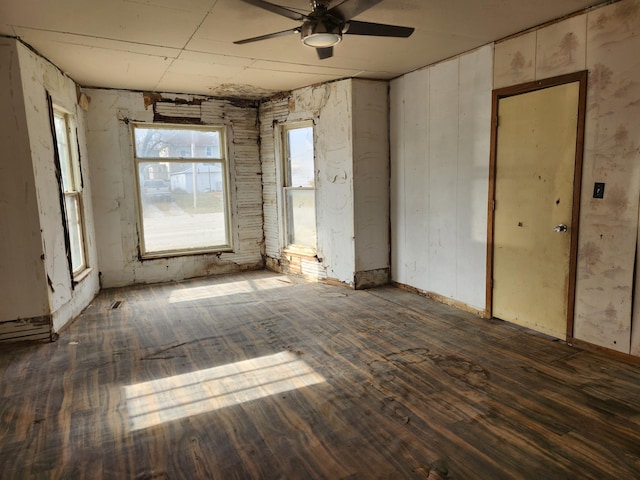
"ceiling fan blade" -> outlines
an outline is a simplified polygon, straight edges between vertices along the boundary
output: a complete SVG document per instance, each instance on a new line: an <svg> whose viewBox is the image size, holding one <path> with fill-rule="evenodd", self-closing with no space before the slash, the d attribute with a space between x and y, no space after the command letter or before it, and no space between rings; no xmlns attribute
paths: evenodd
<svg viewBox="0 0 640 480"><path fill-rule="evenodd" d="M383 0L346 0L341 3L329 9L327 13L344 21L350 20L361 13Z"/></svg>
<svg viewBox="0 0 640 480"><path fill-rule="evenodd" d="M235 44L241 45L243 44L255 42L268 39L284 36L295 33L299 33L300 31L298 27L294 28L283 31L246 39L232 42Z"/></svg>
<svg viewBox="0 0 640 480"><path fill-rule="evenodd" d="M407 27L359 21L350 21L347 25L347 29L343 33L347 34L376 36L393 37L407 38L413 33L415 29L411 27Z"/></svg>
<svg viewBox="0 0 640 480"><path fill-rule="evenodd" d="M328 47L324 48L316 48L316 51L319 59L325 59L329 58L333 56L333 47Z"/></svg>
<svg viewBox="0 0 640 480"><path fill-rule="evenodd" d="M301 21L305 20L307 16L297 12L281 6L272 4L268 2L261 0L241 0L241 1L269 11L294 20Z"/></svg>

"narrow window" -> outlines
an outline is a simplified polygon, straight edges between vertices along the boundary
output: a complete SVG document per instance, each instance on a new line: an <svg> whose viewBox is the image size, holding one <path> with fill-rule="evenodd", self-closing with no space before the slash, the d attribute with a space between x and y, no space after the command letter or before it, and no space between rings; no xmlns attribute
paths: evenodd
<svg viewBox="0 0 640 480"><path fill-rule="evenodd" d="M75 121L73 116L54 106L53 113L55 129L56 146L60 163L61 183L64 196L65 213L70 251L72 273L74 277L83 271L87 266L86 262L82 202L82 186L79 161L75 131Z"/></svg>
<svg viewBox="0 0 640 480"><path fill-rule="evenodd" d="M283 183L284 193L286 248L309 250L315 252L316 246L315 178L314 146L313 139L313 128L310 123L285 126L283 130L284 161L284 179Z"/></svg>
<svg viewBox="0 0 640 480"><path fill-rule="evenodd" d="M197 126L133 124L134 156L142 232L141 239L141 253L143 257L166 256L193 253L230 250L228 182L228 162L226 156L224 129L220 127L203 127Z"/></svg>

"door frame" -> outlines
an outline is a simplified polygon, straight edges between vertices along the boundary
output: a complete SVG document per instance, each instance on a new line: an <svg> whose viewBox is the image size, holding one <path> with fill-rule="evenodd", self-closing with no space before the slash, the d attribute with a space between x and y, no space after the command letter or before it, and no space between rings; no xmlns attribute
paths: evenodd
<svg viewBox="0 0 640 480"><path fill-rule="evenodd" d="M578 114L574 170L572 216L570 230L570 248L566 334L567 339L573 338L578 240L584 142L588 70L578 72L493 90L492 96L491 132L489 178L487 255L486 300L486 313L488 318L493 317L493 276L495 207L497 144L499 120L499 101L505 98L536 91L569 83L579 82Z"/></svg>

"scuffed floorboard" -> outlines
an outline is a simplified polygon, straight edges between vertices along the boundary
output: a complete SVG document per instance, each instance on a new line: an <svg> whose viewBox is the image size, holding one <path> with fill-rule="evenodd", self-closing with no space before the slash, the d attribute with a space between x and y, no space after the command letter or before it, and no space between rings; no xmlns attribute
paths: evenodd
<svg viewBox="0 0 640 480"><path fill-rule="evenodd" d="M394 287L361 291L315 283L267 272L257 272L162 285L103 291L79 319L54 344L0 347L0 470L3 478L138 478L294 479L445 478L466 479L639 478L640 474L640 369L601 355L569 347L501 322L483 320Z"/></svg>

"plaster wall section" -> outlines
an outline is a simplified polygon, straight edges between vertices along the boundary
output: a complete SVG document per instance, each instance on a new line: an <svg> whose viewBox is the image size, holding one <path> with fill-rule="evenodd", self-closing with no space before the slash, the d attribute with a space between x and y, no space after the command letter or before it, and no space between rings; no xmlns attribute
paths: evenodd
<svg viewBox="0 0 640 480"><path fill-rule="evenodd" d="M640 49L640 0L622 0L511 39L496 45L494 79L496 88L587 69L589 71L581 201L574 329L574 336L578 339L625 353L640 355L640 337L637 333L640 329L639 315L632 316L634 298L633 294L638 230L638 208L640 193L640 116L640 58L637 53ZM604 199L592 199L594 182L606 183ZM640 311L637 296L635 311Z"/></svg>
<svg viewBox="0 0 640 480"><path fill-rule="evenodd" d="M316 122L316 132L317 206L316 213L317 217L318 255L322 260L327 272L327 276L340 282L353 286L355 273L355 248L353 136L353 111L352 80L327 84L327 100Z"/></svg>
<svg viewBox="0 0 640 480"><path fill-rule="evenodd" d="M355 271L353 201L352 93L351 79L300 89L260 104L261 157L263 178L263 203L265 226L265 246L268 266L275 269L297 273L313 278L328 278L353 286ZM283 210L282 189L282 147L280 137L280 125L307 120L314 121L314 148L315 152L317 251L316 258L299 258L285 251L282 217Z"/></svg>
<svg viewBox="0 0 640 480"><path fill-rule="evenodd" d="M88 115L88 132L91 176L95 179L93 200L103 287L109 287L179 280L188 278L263 268L263 249L261 169L259 159L257 106L198 96L169 94L160 94L161 102L154 102L152 97L139 92L91 89L85 89L92 100ZM132 141L131 122L169 122L178 118L198 124L222 125L226 127L230 174L231 230L234 251L141 260L139 253L139 238L140 234Z"/></svg>
<svg viewBox="0 0 640 480"><path fill-rule="evenodd" d="M485 311L487 214L493 47L486 46L456 58L410 73L392 81L390 97L391 167L391 236L392 280L470 310L480 312Z"/></svg>
<svg viewBox="0 0 640 480"><path fill-rule="evenodd" d="M389 131L388 123L389 113L389 83L356 79L352 81L353 113L353 163L355 263L356 287L374 286L388 283L389 279Z"/></svg>
<svg viewBox="0 0 640 480"><path fill-rule="evenodd" d="M28 133L17 42L12 39L0 38L0 112L0 149L4 158L0 163L0 323L44 316L50 313L44 262L41 257L44 253L41 237L37 194Z"/></svg>
<svg viewBox="0 0 640 480"><path fill-rule="evenodd" d="M81 312L93 298L99 289L93 215L91 199L91 184L88 172L85 112L77 106L76 84L50 63L19 43L19 55L27 123L33 168L35 176L41 234L44 251L44 261L51 313L53 317L53 331L57 330ZM73 285L65 244L64 222L60 204L60 188L55 171L55 148L47 99L47 93L51 96L53 104L64 109L74 117L78 143L70 147L78 150L82 174L82 214L84 222L85 251L88 273L81 281Z"/></svg>

